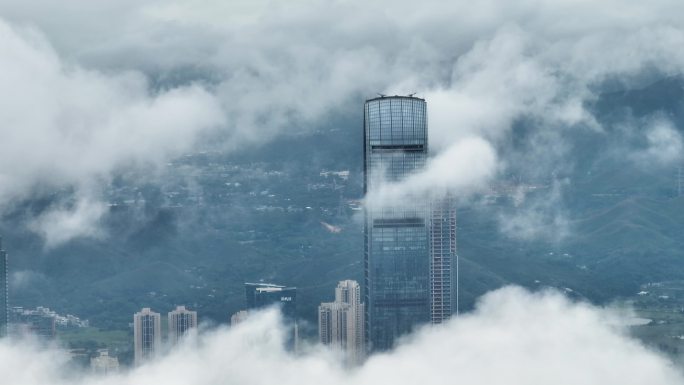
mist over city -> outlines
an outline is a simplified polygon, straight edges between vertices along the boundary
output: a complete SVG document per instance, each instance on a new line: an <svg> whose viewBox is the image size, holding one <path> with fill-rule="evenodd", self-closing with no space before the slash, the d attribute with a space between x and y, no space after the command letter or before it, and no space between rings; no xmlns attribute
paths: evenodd
<svg viewBox="0 0 684 385"><path fill-rule="evenodd" d="M478 2L309 0L282 1L110 0L0 0L0 183L0 379L2 384L373 384L458 383L483 384L684 384L684 3L676 1L488 0Z"/></svg>

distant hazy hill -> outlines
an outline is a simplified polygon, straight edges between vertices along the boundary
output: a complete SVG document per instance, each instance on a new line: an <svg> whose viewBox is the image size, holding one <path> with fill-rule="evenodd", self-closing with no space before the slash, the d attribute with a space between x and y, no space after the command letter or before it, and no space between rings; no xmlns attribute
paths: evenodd
<svg viewBox="0 0 684 385"><path fill-rule="evenodd" d="M55 307L60 313L74 313L101 327L126 328L134 311L146 305L164 313L180 303L198 309L202 318L225 323L231 313L244 307L242 283L261 279L299 287L300 316L314 323L317 303L331 299L336 281L349 278L362 280L362 226L352 200L361 198L361 115L336 119L313 134L290 135L264 146L229 155L210 153L180 158L166 176L142 185L122 177L113 188L111 214L107 223L108 237L98 240L81 240L44 252L38 238L21 230L25 212L39 209L48 202L28 202L3 219L2 231L11 259L12 305ZM502 196L485 204L466 205L459 210L458 233L462 309L468 309L478 295L505 284L515 283L531 287L560 287L577 296L598 302L635 293L642 282L684 278L684 198L676 196L674 166L641 168L618 149L639 145L639 138L626 138L619 125L661 112L682 129L684 88L681 79L665 79L642 89L607 93L592 106L607 132L584 130L562 134L569 147L568 164L559 164L560 175L567 181L559 204L567 223L568 237L557 239L515 239L502 234L499 223L502 213L513 215L545 197L551 175L524 175L524 158L517 166L521 183L547 184L546 188L530 194L523 205L515 207L510 199ZM325 170L350 170L350 178L320 174ZM328 231L320 221L342 227L340 234Z"/></svg>

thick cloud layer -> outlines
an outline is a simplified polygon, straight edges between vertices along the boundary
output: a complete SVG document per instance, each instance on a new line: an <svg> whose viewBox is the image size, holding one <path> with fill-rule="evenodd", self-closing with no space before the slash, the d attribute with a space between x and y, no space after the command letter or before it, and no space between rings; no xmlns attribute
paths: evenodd
<svg viewBox="0 0 684 385"><path fill-rule="evenodd" d="M31 227L45 235L48 244L56 244L76 236L98 234L97 222L106 209L96 193L100 184L108 181L112 172L120 168L135 165L157 165L170 157L191 149L198 135L223 123L224 117L216 97L199 86L190 85L152 93L144 76L134 72L123 72L111 75L64 62L44 38L32 30L18 29L0 21L0 47L3 57L0 63L0 86L5 91L0 98L0 193L0 209L37 191L65 188L73 189L75 201L64 202L35 220Z"/></svg>
<svg viewBox="0 0 684 385"><path fill-rule="evenodd" d="M312 347L298 357L282 350L283 331L277 326L278 318L275 312L264 313L235 328L207 332L157 361L118 375L103 377L83 376L63 369L64 358L56 351L37 350L24 343L0 343L0 373L14 385L61 384L85 385L106 384L136 385L142 384L317 384L322 382L334 385L350 384L367 385L375 384L458 383L498 385L575 384L671 385L684 383L684 377L666 358L647 349L615 327L615 314L583 304L572 303L556 292L530 293L519 288L507 287L488 294L482 298L474 312L441 326L425 328L407 339L394 351L373 356L362 366L352 371L345 370L334 355L320 347Z"/></svg>
<svg viewBox="0 0 684 385"><path fill-rule="evenodd" d="M607 84L638 85L655 77L682 74L684 67L684 23L681 19L684 3L672 0L645 2L544 0L467 2L353 1L239 2L178 0L174 1L97 1L73 0L52 4L30 0L2 1L0 84L5 91L0 119L0 206L40 189L75 189L74 198L53 209L74 227L66 233L48 225L54 221L38 218L32 227L57 243L82 234L97 234L99 187L121 166L157 164L193 148L195 141L217 126L228 150L239 143L268 141L285 130L306 130L332 114L359 113L363 99L378 92L404 94L416 91L429 102L431 146L439 157L458 147L485 141L497 152L506 145L514 124L523 119L543 129L543 146L535 146L535 173L548 176L564 154L558 131L603 129L585 107ZM471 179L480 184L505 171L509 160L498 155L495 162L459 157L452 161L468 163L454 168L444 177L449 180ZM657 154L655 163L672 162L678 147L668 144L673 134L665 122L645 134L654 150L635 155L637 160ZM472 173L475 164L480 176L455 174L459 169ZM469 186L455 194L474 190Z"/></svg>

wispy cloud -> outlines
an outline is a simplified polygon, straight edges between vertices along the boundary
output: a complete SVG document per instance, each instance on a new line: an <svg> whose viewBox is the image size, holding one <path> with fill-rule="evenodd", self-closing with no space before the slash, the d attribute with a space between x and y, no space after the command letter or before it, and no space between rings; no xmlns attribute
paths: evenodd
<svg viewBox="0 0 684 385"><path fill-rule="evenodd" d="M68 188L95 191L122 167L155 165L191 149L208 133L215 133L227 150L245 143L262 143L290 130L305 130L336 114L360 114L362 99L377 92L400 93L418 92L429 101L431 149L447 154L467 138L482 138L496 151L496 170L506 170L510 160L505 157L515 123L525 120L541 131L602 130L585 103L596 99L606 81L634 86L656 76L682 74L684 67L684 25L678 16L684 9L680 1L661 0L644 3L570 1L450 2L369 1L363 4L344 1L296 1L283 5L266 1L244 2L199 1L97 1L73 0L55 5L33 0L8 0L1 4L0 44L3 50L0 87L14 92L4 94L0 116L0 206L29 195L39 186L48 189ZM533 165L546 175L560 155L549 149ZM477 183L492 176L485 168ZM655 144L665 131L651 133Z"/></svg>

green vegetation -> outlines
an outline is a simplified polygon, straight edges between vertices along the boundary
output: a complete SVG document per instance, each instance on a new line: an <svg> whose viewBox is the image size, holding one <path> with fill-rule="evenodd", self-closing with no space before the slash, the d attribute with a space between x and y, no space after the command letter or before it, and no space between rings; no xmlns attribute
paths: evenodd
<svg viewBox="0 0 684 385"><path fill-rule="evenodd" d="M102 330L92 327L88 328L81 328L59 329L57 335L58 340L70 348L83 348L92 349L105 348L123 350L127 350L132 343L132 332L121 330Z"/></svg>
<svg viewBox="0 0 684 385"><path fill-rule="evenodd" d="M627 299L628 303L636 310L636 314L643 319L650 320L647 324L630 327L632 335L643 341L648 346L669 355L675 362L684 363L684 281L669 281L667 282L649 283L642 285L640 293Z"/></svg>

